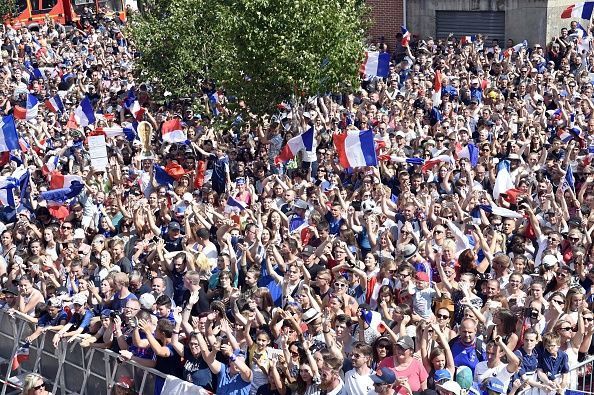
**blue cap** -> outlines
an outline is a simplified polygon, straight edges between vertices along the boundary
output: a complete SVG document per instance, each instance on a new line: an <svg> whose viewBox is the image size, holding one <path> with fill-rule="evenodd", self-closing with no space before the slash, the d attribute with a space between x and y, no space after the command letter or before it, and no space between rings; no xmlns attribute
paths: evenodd
<svg viewBox="0 0 594 395"><path fill-rule="evenodd" d="M103 309L101 312L101 318L106 318L110 317L113 311L110 309Z"/></svg>
<svg viewBox="0 0 594 395"><path fill-rule="evenodd" d="M490 390L499 393L504 393L504 385L502 381L495 377L491 377L493 378L490 378L487 384L487 390Z"/></svg>
<svg viewBox="0 0 594 395"><path fill-rule="evenodd" d="M452 378L451 373L446 369L441 369L434 372L434 379L437 383L438 382L442 380L451 380Z"/></svg>
<svg viewBox="0 0 594 395"><path fill-rule="evenodd" d="M391 369L386 367L381 367L383 368L378 369L375 374L370 376L371 380L376 384L392 384L396 382L396 376L395 372Z"/></svg>

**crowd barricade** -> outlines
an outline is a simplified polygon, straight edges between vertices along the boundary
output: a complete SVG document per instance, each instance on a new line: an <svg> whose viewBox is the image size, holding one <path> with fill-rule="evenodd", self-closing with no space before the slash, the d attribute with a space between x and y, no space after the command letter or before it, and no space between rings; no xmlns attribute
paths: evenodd
<svg viewBox="0 0 594 395"><path fill-rule="evenodd" d="M125 375L132 380L136 394L154 394L155 377L162 377L170 383L180 382L182 388L195 387L193 393L201 393L202 388L166 375L154 369L142 366L132 361L118 360L119 354L109 350L81 347L77 340L70 343L63 339L55 349L52 342L55 332L46 332L30 344L28 359L20 363L19 367L13 371L12 361L17 351L25 342L26 337L34 331L35 325L16 315L11 316L5 311L0 310L0 395L9 395L20 394L25 376L33 371L44 377L47 390L56 395L80 395L111 394L115 383Z"/></svg>

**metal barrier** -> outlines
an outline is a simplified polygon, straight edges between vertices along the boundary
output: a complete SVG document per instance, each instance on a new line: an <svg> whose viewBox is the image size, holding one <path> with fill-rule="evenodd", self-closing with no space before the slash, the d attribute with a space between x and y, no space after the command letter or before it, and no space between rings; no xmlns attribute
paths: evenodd
<svg viewBox="0 0 594 395"><path fill-rule="evenodd" d="M571 370L576 372L577 378L577 388L574 389L578 391L587 394L594 394L594 356L593 356L580 363Z"/></svg>
<svg viewBox="0 0 594 395"><path fill-rule="evenodd" d="M51 340L55 332L44 333L30 345L28 360L23 362L17 370L12 371L12 359L25 338L34 331L36 326L17 316L12 317L0 309L0 395L11 395L20 393L25 375L34 372L43 376L48 388L52 386L52 393L65 395L110 394L115 382L122 376L127 376L134 380L135 390L140 394L154 394L155 377L166 379L168 376L154 369L142 366L132 361L122 361L118 359L119 355L110 350L91 348L82 348L77 341L68 344L64 339L55 349Z"/></svg>

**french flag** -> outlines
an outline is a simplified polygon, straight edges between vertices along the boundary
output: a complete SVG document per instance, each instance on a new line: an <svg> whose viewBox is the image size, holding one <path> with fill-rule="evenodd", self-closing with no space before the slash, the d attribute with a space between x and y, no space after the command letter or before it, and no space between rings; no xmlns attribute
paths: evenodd
<svg viewBox="0 0 594 395"><path fill-rule="evenodd" d="M493 204L494 205L479 205L478 207L484 211L496 215L503 217L509 218L513 218L518 219L523 218L523 215L509 209L504 208Z"/></svg>
<svg viewBox="0 0 594 395"><path fill-rule="evenodd" d="M498 199L501 194L506 194L507 190L514 189L515 186L511 177L510 170L510 164L508 160L503 160L498 163L497 168L497 173L493 189L493 198Z"/></svg>
<svg viewBox="0 0 594 395"><path fill-rule="evenodd" d="M129 110L130 112L136 120L141 121L145 112L145 109L141 107L136 97L133 89L130 89L126 98L123 103L123 107Z"/></svg>
<svg viewBox="0 0 594 395"><path fill-rule="evenodd" d="M390 155L382 155L378 156L378 160L383 161L391 161L397 163L404 163L412 165L417 165L422 166L425 162L424 158L412 157L413 158L399 157L394 154Z"/></svg>
<svg viewBox="0 0 594 395"><path fill-rule="evenodd" d="M44 175L48 175L56 171L58 166L59 161L59 157L55 155L50 157L47 161L42 167L42 174Z"/></svg>
<svg viewBox="0 0 594 395"><path fill-rule="evenodd" d="M557 130L557 135L562 142L566 143L572 140L573 139L580 139L581 137L581 129L578 127L573 127L568 130L562 129Z"/></svg>
<svg viewBox="0 0 594 395"><path fill-rule="evenodd" d="M469 35L465 36L462 36L460 41L462 45L463 44L472 43L476 40L476 35Z"/></svg>
<svg viewBox="0 0 594 395"><path fill-rule="evenodd" d="M74 175L64 175L57 171L50 174L51 179L49 186L51 190L67 188L70 188L73 183L79 183L84 184L82 176Z"/></svg>
<svg viewBox="0 0 594 395"><path fill-rule="evenodd" d="M80 183L72 183L69 188L64 188L46 191L40 193L40 200L46 201L50 214L56 218L62 219L68 216L69 212L65 205L68 200L77 196L82 192L84 185Z"/></svg>
<svg viewBox="0 0 594 395"><path fill-rule="evenodd" d="M15 354L12 360L11 369L12 371L17 370L20 366L20 364L28 360L29 360L30 348L30 343L26 342L16 350Z"/></svg>
<svg viewBox="0 0 594 395"><path fill-rule="evenodd" d="M590 19L592 16L594 8L594 1L589 1L587 2L579 2L569 6L561 13L561 18L565 19L570 18L575 18Z"/></svg>
<svg viewBox="0 0 594 395"><path fill-rule="evenodd" d="M425 161L421 169L423 173L424 173L431 169L436 165L443 163L455 164L454 158L449 155L440 155L436 157Z"/></svg>
<svg viewBox="0 0 594 395"><path fill-rule="evenodd" d="M84 127L95 123L96 121L95 113L91 102L89 98L85 97L76 109L74 113L74 118L76 122L79 126Z"/></svg>
<svg viewBox="0 0 594 395"><path fill-rule="evenodd" d="M459 144L457 144L456 154L458 158L467 158L470 162L472 167L475 167L478 163L479 155L479 151L475 145L470 143L463 147Z"/></svg>
<svg viewBox="0 0 594 395"><path fill-rule="evenodd" d="M588 153L586 157L585 157L583 161L584 165L588 165L591 164L594 158L594 145L589 145L588 148Z"/></svg>
<svg viewBox="0 0 594 395"><path fill-rule="evenodd" d="M44 104L47 109L55 113L63 113L64 111L64 106L59 95L56 95L46 100Z"/></svg>
<svg viewBox="0 0 594 395"><path fill-rule="evenodd" d="M174 118L164 122L161 128L163 141L170 143L185 142L187 139L187 135L182 126L180 118Z"/></svg>
<svg viewBox="0 0 594 395"><path fill-rule="evenodd" d="M35 119L38 113L39 102L35 95L29 94L27 96L26 108L21 107L19 106L15 106L14 113L14 118L22 120L28 120Z"/></svg>
<svg viewBox="0 0 594 395"><path fill-rule="evenodd" d="M287 162L295 157L302 149L309 152L313 151L314 131L313 127L310 127L307 131L289 140L285 146L282 149L278 156L276 156L274 160L276 165Z"/></svg>
<svg viewBox="0 0 594 395"><path fill-rule="evenodd" d="M135 131L131 128L123 128L118 125L115 125L107 127L99 127L95 129L95 133L104 134L107 138L111 138L119 136L124 136L128 141L132 141L135 139L136 135Z"/></svg>
<svg viewBox="0 0 594 395"><path fill-rule="evenodd" d="M228 201L227 199L226 205L231 208L236 208L240 210L241 211L245 210L247 207L247 205L243 202L240 201L236 199L231 196L229 196Z"/></svg>
<svg viewBox="0 0 594 395"><path fill-rule="evenodd" d="M154 164L154 173L155 181L160 185L173 185L175 179L168 174L164 168L156 164Z"/></svg>
<svg viewBox="0 0 594 395"><path fill-rule="evenodd" d="M570 189L575 192L575 180L572 167L573 166L569 165L564 178L563 179L561 184L560 187L563 192L567 190L568 189Z"/></svg>
<svg viewBox="0 0 594 395"><path fill-rule="evenodd" d="M371 51L367 51L365 60L360 69L360 73L371 77L375 76L380 77L387 78L389 74L389 70L390 54L386 52Z"/></svg>
<svg viewBox="0 0 594 395"><path fill-rule="evenodd" d="M512 47L505 50L504 53L504 57L509 57L513 55L513 53L518 52L523 48L527 48L528 46L527 40L524 40L523 42L516 45Z"/></svg>
<svg viewBox="0 0 594 395"><path fill-rule="evenodd" d="M371 129L366 131L348 131L345 133L336 134L333 139L340 163L343 168L354 168L368 166L377 166L378 161L374 147L373 134Z"/></svg>
<svg viewBox="0 0 594 395"><path fill-rule="evenodd" d="M0 177L0 202L5 206L15 207L14 194L14 189L19 188L21 200L26 196L26 190L29 184L30 172L24 167L20 165L9 177Z"/></svg>
<svg viewBox="0 0 594 395"><path fill-rule="evenodd" d="M403 47L407 47L409 44L411 36L410 32L409 32L405 26L401 26L401 30L402 34L401 44Z"/></svg>
<svg viewBox="0 0 594 395"><path fill-rule="evenodd" d="M442 81L442 75L440 70L436 70L435 72L433 86L433 93L432 97L433 105L437 107L441 104Z"/></svg>
<svg viewBox="0 0 594 395"><path fill-rule="evenodd" d="M15 150L20 149L19 143L19 139L15 124L13 115L8 115L0 119L0 152Z"/></svg>

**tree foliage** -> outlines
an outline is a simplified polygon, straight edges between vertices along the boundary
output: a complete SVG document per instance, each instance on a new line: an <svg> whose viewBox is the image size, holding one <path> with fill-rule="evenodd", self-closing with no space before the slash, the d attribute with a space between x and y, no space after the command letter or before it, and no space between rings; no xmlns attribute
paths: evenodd
<svg viewBox="0 0 594 395"><path fill-rule="evenodd" d="M16 14L17 10L17 5L16 0L0 0L0 17L4 18L8 18L12 17Z"/></svg>
<svg viewBox="0 0 594 395"><path fill-rule="evenodd" d="M163 88L177 95L186 95L197 91L199 81L203 78L215 79L228 93L244 99L252 111L261 113L271 109L278 103L296 96L320 94L335 90L343 84L355 84L363 52L365 8L356 0L331 0L324 2L308 0L172 0L167 2L154 0L142 15L134 20L132 27L133 36L142 54L138 67L145 76L160 82Z"/></svg>

